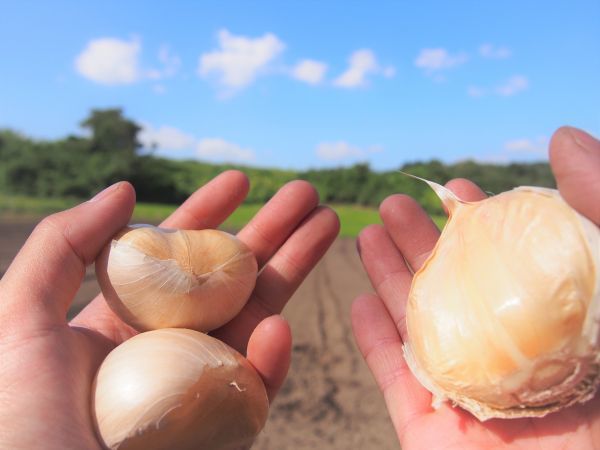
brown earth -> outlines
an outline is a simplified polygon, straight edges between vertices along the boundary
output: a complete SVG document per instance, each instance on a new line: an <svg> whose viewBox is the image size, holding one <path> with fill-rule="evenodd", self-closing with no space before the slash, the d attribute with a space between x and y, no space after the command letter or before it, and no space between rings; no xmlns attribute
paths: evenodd
<svg viewBox="0 0 600 450"><path fill-rule="evenodd" d="M338 239L326 255L301 286L285 309L283 314L291 324L294 340L290 374L271 408L269 421L253 448L261 450L379 449L383 450L399 448L384 402L353 340L349 317L351 301L359 292L370 291L371 287L356 255L354 239ZM35 226L35 221L0 220L0 277L4 274L10 262ZM71 316L80 310L99 291L92 268L88 269L84 282L73 303Z"/></svg>

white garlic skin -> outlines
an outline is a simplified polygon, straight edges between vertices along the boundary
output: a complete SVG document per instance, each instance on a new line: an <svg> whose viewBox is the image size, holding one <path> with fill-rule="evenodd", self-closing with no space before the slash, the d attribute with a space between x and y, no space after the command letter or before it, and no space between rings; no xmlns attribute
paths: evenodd
<svg viewBox="0 0 600 450"><path fill-rule="evenodd" d="M107 303L122 320L140 331L171 327L187 328L202 331L209 331L223 325L237 315L246 302L255 286L257 271L257 263L252 251L234 236L218 230L171 230L148 226L127 227L115 236L96 261L96 275Z"/></svg>
<svg viewBox="0 0 600 450"><path fill-rule="evenodd" d="M225 344L203 333L184 329L160 329L139 334L115 348L103 362L97 373L92 390L92 414L97 433L105 447L112 450L136 450L199 449L208 450L235 449L250 445L264 426L268 413L268 400L262 380L247 360Z"/></svg>
<svg viewBox="0 0 600 450"><path fill-rule="evenodd" d="M600 230L590 221L573 210L555 190L523 187L477 202L462 202L444 187L430 183L450 210L450 218L430 256L414 277L407 306L408 341L404 349L407 363L420 382L434 394L434 407L446 399L468 410L480 419L541 416L575 403L589 400L597 389L600 364L598 334L600 319Z"/></svg>

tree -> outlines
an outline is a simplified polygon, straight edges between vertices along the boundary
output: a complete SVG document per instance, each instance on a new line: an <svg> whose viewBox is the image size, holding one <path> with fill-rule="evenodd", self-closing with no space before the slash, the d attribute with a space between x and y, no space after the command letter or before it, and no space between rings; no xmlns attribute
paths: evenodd
<svg viewBox="0 0 600 450"><path fill-rule="evenodd" d="M97 109L92 110L90 116L81 123L82 127L89 130L92 134L90 146L91 153L106 153L111 154L118 153L130 156L134 156L141 145L137 139L137 134L142 128L134 122L123 117L122 110L117 108L101 110Z"/></svg>
<svg viewBox="0 0 600 450"><path fill-rule="evenodd" d="M137 158L137 151L141 146L136 136L141 128L134 122L125 118L121 109L95 110L91 112L90 116L81 123L82 127L89 130L91 134L88 146L88 154L86 160L86 171L92 185L96 188L108 185L123 179L130 179L136 170Z"/></svg>

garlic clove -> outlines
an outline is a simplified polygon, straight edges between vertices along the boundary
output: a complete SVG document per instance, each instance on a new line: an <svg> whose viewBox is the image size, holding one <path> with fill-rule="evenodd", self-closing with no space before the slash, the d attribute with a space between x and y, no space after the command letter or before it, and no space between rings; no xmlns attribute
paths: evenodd
<svg viewBox="0 0 600 450"><path fill-rule="evenodd" d="M496 417L528 417L541 416L574 403L586 401L593 396L599 383L600 356L597 339L600 320L600 231L595 225L569 207L555 190L523 187L477 202L464 202L444 192L446 188L433 184L442 199L449 199L449 219L432 253L413 279L407 306L408 338L404 350L408 365L424 386L434 394L434 407L447 399L470 411L481 420Z"/></svg>
<svg viewBox="0 0 600 450"><path fill-rule="evenodd" d="M92 390L92 415L97 432L105 446L110 449L128 450L191 449L232 449L250 445L265 424L268 413L268 401L264 385L255 370L245 358L222 342L203 333L185 329L162 329L139 334L115 348L103 362L97 373Z"/></svg>
<svg viewBox="0 0 600 450"><path fill-rule="evenodd" d="M111 309L124 321L140 331L170 327L180 327L208 331L223 325L237 315L249 297L255 285L257 273L256 259L250 250L234 236L218 230L170 230L149 226L125 227L103 250L96 263L96 274L104 296Z"/></svg>

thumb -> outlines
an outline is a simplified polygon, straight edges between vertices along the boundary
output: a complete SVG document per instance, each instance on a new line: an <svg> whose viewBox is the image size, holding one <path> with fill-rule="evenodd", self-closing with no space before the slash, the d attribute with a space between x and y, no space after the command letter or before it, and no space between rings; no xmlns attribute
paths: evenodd
<svg viewBox="0 0 600 450"><path fill-rule="evenodd" d="M558 188L563 198L576 210L600 226L600 141L583 131L570 127L562 127L555 132L550 143L550 162L552 170L556 179Z"/></svg>
<svg viewBox="0 0 600 450"><path fill-rule="evenodd" d="M83 203L69 210L51 215L40 222L19 253L0 282L0 332L8 330L28 331L34 329L44 329L66 323L67 310L85 274L85 269L95 258L110 237L126 224L130 217L135 201L135 195L132 187L127 183L123 182L112 186L96 196L92 201Z"/></svg>

